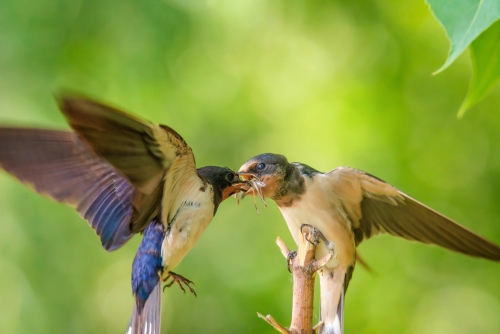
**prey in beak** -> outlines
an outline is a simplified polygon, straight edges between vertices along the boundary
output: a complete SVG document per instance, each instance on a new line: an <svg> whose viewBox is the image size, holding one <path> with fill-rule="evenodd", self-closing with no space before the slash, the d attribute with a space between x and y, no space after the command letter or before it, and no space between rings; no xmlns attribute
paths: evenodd
<svg viewBox="0 0 500 334"><path fill-rule="evenodd" d="M257 186L259 189L258 193L264 198L276 199L282 197L282 187L289 176L291 170L285 157L277 154L262 154L249 160L241 166L238 172L238 175L248 182L261 182L255 186L253 186L251 192L257 192Z"/></svg>
<svg viewBox="0 0 500 334"><path fill-rule="evenodd" d="M288 162L284 156L273 154L263 154L249 160L239 168L238 174L248 185L248 189L238 194L240 199L241 199L250 194L254 196L254 201L257 212L259 212L256 205L256 196L260 197L266 208L267 206L264 198L269 198L276 199L281 197L281 190L287 175Z"/></svg>
<svg viewBox="0 0 500 334"><path fill-rule="evenodd" d="M241 187L239 192L235 194L239 204L240 200L247 196L245 195L252 194L254 197L254 202L255 208L258 214L260 214L257 206L256 199L257 196L262 200L264 207L268 208L266 203L262 192L262 188L266 186L266 184L260 180L257 176L251 173L243 172L238 172L239 177L245 182L243 187Z"/></svg>
<svg viewBox="0 0 500 334"><path fill-rule="evenodd" d="M236 195L241 192L247 191L248 187L248 185L246 181L241 179L238 173L236 173L232 172L232 175L227 174L227 180L229 183L222 191L222 201L233 195Z"/></svg>

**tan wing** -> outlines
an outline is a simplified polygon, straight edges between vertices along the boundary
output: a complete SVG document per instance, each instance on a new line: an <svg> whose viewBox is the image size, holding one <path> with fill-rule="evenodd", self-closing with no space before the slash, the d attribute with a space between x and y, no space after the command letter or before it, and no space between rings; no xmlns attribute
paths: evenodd
<svg viewBox="0 0 500 334"><path fill-rule="evenodd" d="M74 133L66 131L14 128L0 128L0 166L23 182L34 187L36 191L49 195L57 201L75 206L77 211L85 218L100 237L104 248L111 251L118 248L133 236L129 226L133 211L133 199L136 190L128 181L110 165L85 146Z"/></svg>
<svg viewBox="0 0 500 334"><path fill-rule="evenodd" d="M379 233L385 232L408 239L441 246L448 249L474 256L500 261L500 247L481 237L455 222L403 193L385 182L371 175L355 169L344 167L340 167L326 174L332 195L338 198L350 219L355 237L356 244Z"/></svg>
<svg viewBox="0 0 500 334"><path fill-rule="evenodd" d="M132 229L136 231L142 230L159 211L161 206L161 199L165 192L168 196L162 200L174 199L177 195L176 191L163 192L164 182L171 178L177 179L182 178L182 174L196 175L195 161L191 149L179 134L167 126L154 124L97 102L83 98L63 97L60 101L60 109L76 133L87 142L95 153L106 160L124 175L140 192L136 197L134 203L137 208L138 215L134 217ZM180 162L183 168L176 168ZM185 165L185 159L191 162Z"/></svg>
<svg viewBox="0 0 500 334"><path fill-rule="evenodd" d="M83 98L73 98L65 97L60 100L60 109L67 119L70 125L92 148L98 154L119 170L142 192L146 194L152 193L162 179L164 173L178 156L184 154L192 154L190 149L180 135L170 128L165 126L156 125L97 102Z"/></svg>

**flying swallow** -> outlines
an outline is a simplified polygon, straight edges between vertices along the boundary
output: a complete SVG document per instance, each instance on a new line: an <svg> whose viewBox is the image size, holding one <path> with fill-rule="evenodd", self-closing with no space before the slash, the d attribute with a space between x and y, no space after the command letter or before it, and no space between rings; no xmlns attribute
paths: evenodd
<svg viewBox="0 0 500 334"><path fill-rule="evenodd" d="M296 243L298 243L298 231L304 223L319 229L328 242L320 242L316 251L316 258L320 259L333 251L335 256L320 271L320 317L324 322L320 334L343 334L343 318L344 296L353 272L356 260L356 247L364 240L381 233L387 233L410 240L436 245L471 256L500 261L500 247L485 239L405 194L379 178L359 170L347 167L339 167L327 173L322 173L302 163L289 163L283 155L266 153L251 158L239 170L240 176L246 179L257 178L264 186L259 190L262 196L273 199L278 206ZM248 193L258 192L253 187Z"/></svg>
<svg viewBox="0 0 500 334"><path fill-rule="evenodd" d="M127 334L160 334L161 290L161 280L172 279L169 286L177 282L184 291L183 284L192 291L190 281L172 271L195 244L216 214L219 204L231 195L239 191L243 184L236 173L225 167L208 166L196 169L195 160L192 150L177 132L165 125L157 125L94 101L79 97L62 97L59 101L59 107L73 131L0 127L0 166L24 183L33 187L37 192L48 195L60 202L72 205L97 233L105 250L112 251L122 246L136 233L145 232L133 264L132 273L132 289L136 302Z"/></svg>

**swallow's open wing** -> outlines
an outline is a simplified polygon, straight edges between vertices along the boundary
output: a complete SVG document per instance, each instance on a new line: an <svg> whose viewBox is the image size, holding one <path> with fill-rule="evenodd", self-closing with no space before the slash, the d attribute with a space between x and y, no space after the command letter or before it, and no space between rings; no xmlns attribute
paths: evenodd
<svg viewBox="0 0 500 334"><path fill-rule="evenodd" d="M441 246L445 248L473 256L500 261L500 247L470 231L466 228L401 192L397 189L376 177L355 169L345 167L341 167L325 174L330 184L331 196L337 197L350 219L355 236L356 244L379 233L385 232L408 239Z"/></svg>
<svg viewBox="0 0 500 334"><path fill-rule="evenodd" d="M126 334L161 334L161 295L162 297L161 279L156 284L153 291L149 296L141 312L140 312L135 304L129 325Z"/></svg>
<svg viewBox="0 0 500 334"><path fill-rule="evenodd" d="M126 178L121 175L110 165L87 148L73 132L50 130L14 128L0 128L0 166L23 182L33 186L36 191L49 195L58 201L75 206L78 212L85 218L100 237L103 247L110 251L119 247L132 237L129 225L132 214L132 205L135 189Z"/></svg>
<svg viewBox="0 0 500 334"><path fill-rule="evenodd" d="M60 109L67 119L69 124L75 131L91 148L98 155L107 161L124 175L137 188L138 192L134 201L136 212L132 221L132 230L135 232L143 230L151 220L157 216L162 206L160 202L162 198L168 202L176 198L180 187L167 191L164 198L164 184L170 180L182 180L188 178L198 178L192 151L180 135L172 129L166 126L154 124L97 102L83 98L64 97L60 101Z"/></svg>

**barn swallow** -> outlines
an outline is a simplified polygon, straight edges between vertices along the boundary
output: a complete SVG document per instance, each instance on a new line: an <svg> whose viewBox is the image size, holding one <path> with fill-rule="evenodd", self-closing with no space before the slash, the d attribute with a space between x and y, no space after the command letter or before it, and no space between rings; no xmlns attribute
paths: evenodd
<svg viewBox="0 0 500 334"><path fill-rule="evenodd" d="M59 107L73 131L69 131L0 127L0 166L8 172L40 193L49 195L57 201L72 205L97 233L105 250L112 251L120 247L136 233L145 232L133 264L132 271L132 284L135 306L127 333L134 334L160 334L161 290L161 281L170 278L170 285L177 283L184 291L183 284L193 292L190 281L172 271L195 244L214 217L220 203L240 189L243 184L236 173L225 167L208 166L196 169L194 156L192 150L178 133L167 126L154 124L97 102L82 97L62 97L59 101Z"/></svg>
<svg viewBox="0 0 500 334"><path fill-rule="evenodd" d="M377 177L356 169L347 167L339 167L327 173L322 173L302 163L289 163L283 155L266 153L256 156L247 161L239 170L240 176L246 179L257 178L264 186L259 190L262 196L273 199L278 206L296 243L298 243L299 228L307 224L320 230L327 242L319 242L315 256L319 259L333 251L334 257L320 271L320 317L324 324L321 329L322 334L343 334L343 318L344 296L353 272L356 260L356 247L364 240L381 233L387 233L410 240L436 245L465 254L500 262L500 247L485 239L405 194ZM253 187L248 193L258 192Z"/></svg>

